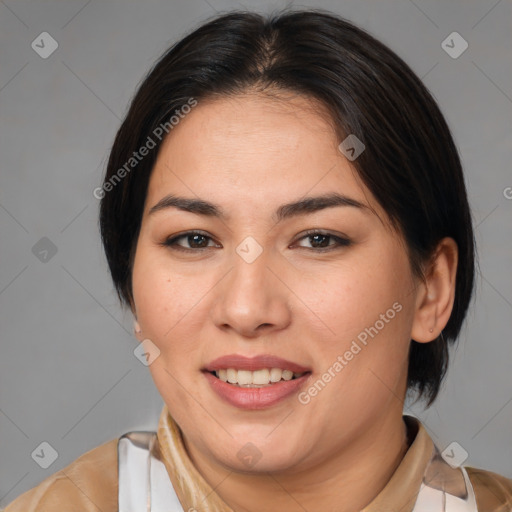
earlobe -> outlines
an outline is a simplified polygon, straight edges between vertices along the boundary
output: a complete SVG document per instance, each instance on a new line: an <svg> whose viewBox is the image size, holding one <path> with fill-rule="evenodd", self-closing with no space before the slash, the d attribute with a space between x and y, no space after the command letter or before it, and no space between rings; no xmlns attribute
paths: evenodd
<svg viewBox="0 0 512 512"><path fill-rule="evenodd" d="M136 338L139 339L139 334L141 334L142 330L139 323L137 319L137 314L132 295L129 299L130 303L130 308L134 317L133 324L133 330Z"/></svg>
<svg viewBox="0 0 512 512"><path fill-rule="evenodd" d="M424 279L418 288L416 307L411 334L411 339L421 343L427 343L436 339L440 334L446 325L452 312L455 295L456 273L457 268L458 252L457 244L452 238L446 237L439 242Z"/></svg>

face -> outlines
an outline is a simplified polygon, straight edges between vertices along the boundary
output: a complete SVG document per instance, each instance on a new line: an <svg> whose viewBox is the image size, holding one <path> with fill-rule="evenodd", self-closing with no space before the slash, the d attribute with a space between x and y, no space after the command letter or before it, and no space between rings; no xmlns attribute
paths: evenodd
<svg viewBox="0 0 512 512"><path fill-rule="evenodd" d="M415 307L415 283L403 242L390 228L388 218L338 148L339 143L324 113L302 96L280 100L249 94L230 98L202 101L176 125L162 146L150 179L133 268L133 294L141 341L148 338L161 353L149 367L156 386L184 434L187 444L210 460L234 471L299 471L357 445L357 440L370 435L401 414L406 382L408 352ZM283 205L336 194L343 199L335 204L319 201L281 209ZM172 196L214 204L199 209L167 200ZM260 461L249 469L246 455L256 455Z"/></svg>

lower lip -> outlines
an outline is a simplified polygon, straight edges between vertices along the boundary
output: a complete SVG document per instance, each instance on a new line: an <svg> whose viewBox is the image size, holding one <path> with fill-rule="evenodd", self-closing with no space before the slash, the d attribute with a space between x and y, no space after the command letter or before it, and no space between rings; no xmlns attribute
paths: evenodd
<svg viewBox="0 0 512 512"><path fill-rule="evenodd" d="M209 371L204 371L203 373L213 389L220 397L233 406L243 409L250 409L254 410L266 408L276 404L297 392L304 384L311 374L309 372L295 379L287 381L283 381L263 387L255 388L249 388L236 386L223 381L213 375Z"/></svg>

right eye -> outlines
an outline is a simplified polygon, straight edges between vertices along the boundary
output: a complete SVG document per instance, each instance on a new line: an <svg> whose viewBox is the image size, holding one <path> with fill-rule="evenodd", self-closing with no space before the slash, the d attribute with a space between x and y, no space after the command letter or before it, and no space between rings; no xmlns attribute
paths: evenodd
<svg viewBox="0 0 512 512"><path fill-rule="evenodd" d="M166 239L161 245L174 249L188 252L207 249L209 247L208 240L213 241L211 237L200 231L188 231L177 236L173 236ZM190 247L185 247L179 242L184 239L189 246Z"/></svg>

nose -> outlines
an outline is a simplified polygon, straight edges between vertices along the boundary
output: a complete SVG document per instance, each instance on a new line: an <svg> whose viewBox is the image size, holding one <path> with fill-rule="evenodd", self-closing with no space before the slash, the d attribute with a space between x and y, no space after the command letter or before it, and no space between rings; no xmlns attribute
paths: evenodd
<svg viewBox="0 0 512 512"><path fill-rule="evenodd" d="M292 294L284 283L275 262L271 261L265 251L256 260L249 263L237 254L232 258L233 268L215 289L215 300L210 311L215 325L222 330L233 330L240 336L251 338L267 335L274 331L286 328L291 323L291 308L289 303Z"/></svg>

